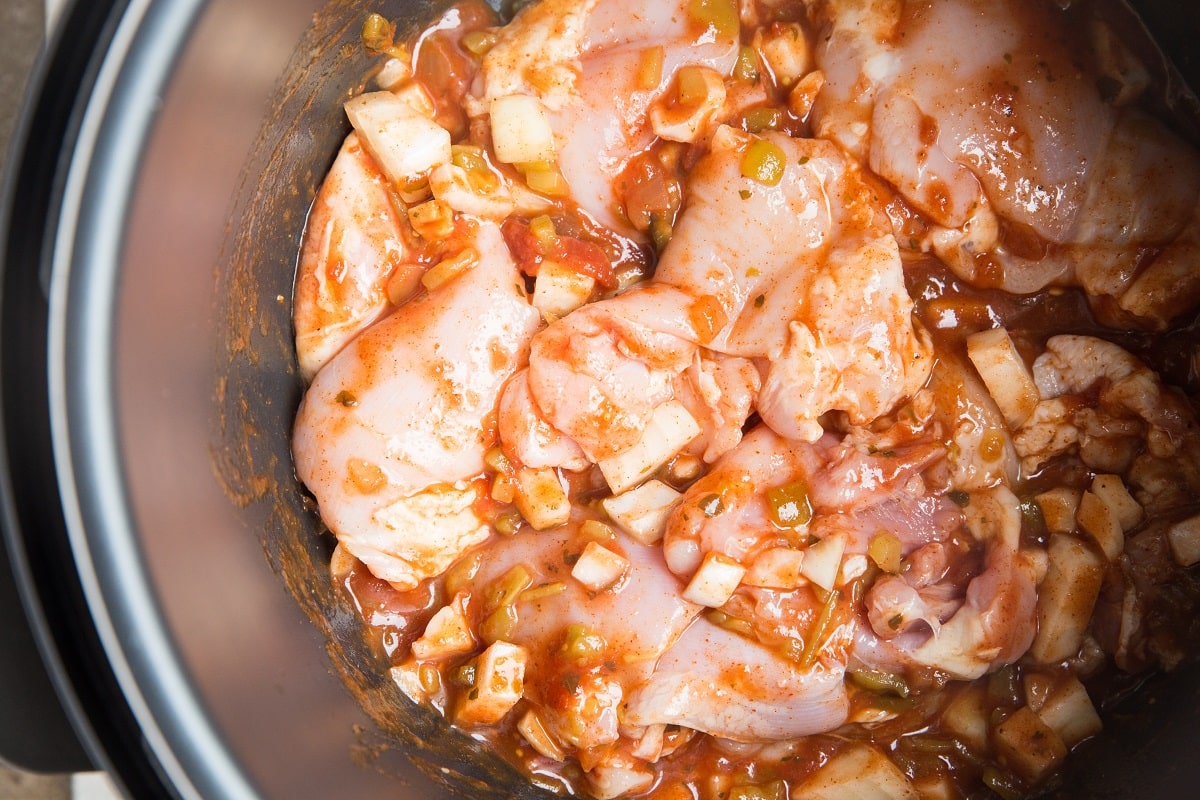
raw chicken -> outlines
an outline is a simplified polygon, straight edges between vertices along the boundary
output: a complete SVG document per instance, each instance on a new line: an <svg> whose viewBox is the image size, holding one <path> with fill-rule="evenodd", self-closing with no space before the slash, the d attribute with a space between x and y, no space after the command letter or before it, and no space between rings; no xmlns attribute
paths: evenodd
<svg viewBox="0 0 1200 800"><path fill-rule="evenodd" d="M495 226L481 222L463 244L478 262L431 292L414 299L363 333L318 373L297 414L292 445L298 476L317 498L323 518L348 551L367 564L377 576L410 589L424 579L438 575L466 549L488 537L488 527L471 511L478 492L467 483L483 471L483 454L493 441L491 427L502 386L523 362L540 317L529 304L516 269ZM465 331L461 319L477 321Z"/></svg>
<svg viewBox="0 0 1200 800"><path fill-rule="evenodd" d="M661 658L650 680L631 695L626 706L627 719L637 725L664 724L681 725L735 741L778 741L831 730L842 724L847 717L848 705L843 681L844 665L832 657L804 668L789 662L771 649L701 619L692 624L677 643Z"/></svg>
<svg viewBox="0 0 1200 800"><path fill-rule="evenodd" d="M941 670L958 680L972 680L1016 660L1028 650L1037 630L1035 610L1038 569L1036 557L1020 548L1021 516L1018 499L1006 488L1001 487L972 495L965 509L968 530L985 553L982 571L971 576L963 589L935 583L922 586L915 578L906 583L917 597L890 581L876 582L865 599L866 619L861 620L853 655L855 661L873 668L899 672L916 665ZM898 595L912 604L908 609L896 605ZM921 620L927 624L912 628L907 623Z"/></svg>
<svg viewBox="0 0 1200 800"><path fill-rule="evenodd" d="M1021 294L1052 284L1079 284L1095 297L1096 310L1115 322L1161 328L1200 299L1200 281L1181 267L1196 253L1200 163L1194 151L1158 122L1103 96L1096 86L1121 82L1106 72L1091 43L1108 30L1093 26L1091 39L1084 35L1089 26L1052 4L958 0L901 4L879 0L830 0L817 4L829 31L816 58L828 78L814 110L816 134L835 140L887 180L934 225L926 243L963 279Z"/></svg>
<svg viewBox="0 0 1200 800"><path fill-rule="evenodd" d="M407 297L417 288L422 269L410 258L403 231L404 208L398 208L385 178L361 145L356 133L348 135L310 211L305 238L298 265L293 310L298 359L303 377L308 380L354 337L389 310L391 296Z"/></svg>
<svg viewBox="0 0 1200 800"><path fill-rule="evenodd" d="M295 421L295 467L337 540L333 574L363 603L402 606L385 635L397 687L513 759L540 783L593 797L972 796L978 773L1018 794L1040 792L1067 750L1100 728L1083 678L1108 654L1118 666L1178 661L1185 648L1142 613L1157 575L1175 575L1200 558L1195 529L1200 443L1192 401L1131 353L1155 340L1146 332L1103 338L1102 325L1166 329L1200 306L1200 156L1138 102L1151 76L1108 18L1083 4L1009 0L675 0L643 7L621 0L542 0L524 5L509 24L467 0L408 43L371 39L389 55L371 90L344 105L353 126L313 206L298 269L294 313L301 376L311 381ZM1194 344L1194 328L1179 328L1169 341Z"/></svg>
<svg viewBox="0 0 1200 800"><path fill-rule="evenodd" d="M698 18L693 9L699 5L685 0L669 0L650 9L624 0L545 0L527 7L503 32L482 63L483 102L514 94L538 96L550 112L559 165L575 200L590 214L607 226L629 233L613 184L632 156L644 150L654 139L648 115L651 104L667 92L681 66L704 66L723 76L729 73L738 52L736 32ZM656 69L643 66L647 59L656 57Z"/></svg>
<svg viewBox="0 0 1200 800"><path fill-rule="evenodd" d="M529 390L546 423L574 440L593 461L625 450L637 443L654 409L673 397L672 381L692 363L698 349L755 360L763 379L754 406L767 424L781 434L814 441L823 432L817 418L830 410L844 411L852 422L863 423L882 415L922 387L932 366L928 341L915 330L896 245L867 185L858 180L848 162L830 144L775 135L764 140L740 137L728 130L694 169L686 209L649 285L585 307L556 322L535 338L530 361ZM766 185L742 174L742 164L754 142L766 142L784 155L779 184ZM706 450L708 459L721 455L721 448ZM735 445L736 434L722 441ZM754 381L742 380L742 391Z"/></svg>

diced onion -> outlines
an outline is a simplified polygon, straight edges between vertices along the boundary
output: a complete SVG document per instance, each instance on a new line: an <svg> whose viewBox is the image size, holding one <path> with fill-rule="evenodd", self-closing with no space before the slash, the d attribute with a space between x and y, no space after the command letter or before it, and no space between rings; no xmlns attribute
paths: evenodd
<svg viewBox="0 0 1200 800"><path fill-rule="evenodd" d="M787 590L794 589L806 582L801 571L805 556L804 551L783 547L766 549L757 556L747 571L743 581L747 585L767 588Z"/></svg>
<svg viewBox="0 0 1200 800"><path fill-rule="evenodd" d="M459 594L454 597L451 602L437 611L430 619L421 637L412 643L412 652L414 657L422 661L443 659L455 655L471 652L475 648L476 643L465 609L466 594Z"/></svg>
<svg viewBox="0 0 1200 800"><path fill-rule="evenodd" d="M397 58L388 58L383 64L375 77L375 82L383 90L394 90L402 83L412 76L411 68L407 62Z"/></svg>
<svg viewBox="0 0 1200 800"><path fill-rule="evenodd" d="M702 432L700 426L683 405L676 401L669 401L655 409L642 437L637 444L613 456L599 460L598 465L613 493L621 493L635 486L668 461L681 449Z"/></svg>
<svg viewBox="0 0 1200 800"><path fill-rule="evenodd" d="M1089 534L1096 542L1110 562L1116 560L1124 550L1124 532L1115 509L1101 497L1092 491L1086 491L1082 494L1076 517L1079 527Z"/></svg>
<svg viewBox="0 0 1200 800"><path fill-rule="evenodd" d="M626 492L602 500L601 505L609 516L621 529L640 542L647 545L655 544L662 539L669 515L679 502L682 494L658 480L651 480Z"/></svg>
<svg viewBox="0 0 1200 800"><path fill-rule="evenodd" d="M809 71L812 64L807 40L799 25L793 23L772 28L769 35L756 37L758 49L763 59L769 66L778 86L785 89L791 86Z"/></svg>
<svg viewBox="0 0 1200 800"><path fill-rule="evenodd" d="M1047 574L1038 592L1037 607L1038 630L1029 651L1030 658L1040 663L1056 663L1074 656L1080 651L1103 581L1104 571L1103 560L1082 541L1066 534L1053 534L1047 547L1049 559Z"/></svg>
<svg viewBox="0 0 1200 800"><path fill-rule="evenodd" d="M554 135L545 109L537 98L526 95L507 95L493 100L490 109L492 140L495 156L500 162L513 164L525 162L555 161Z"/></svg>
<svg viewBox="0 0 1200 800"><path fill-rule="evenodd" d="M1067 487L1057 487L1035 496L1035 500L1041 510L1043 519L1047 529L1051 533L1072 533L1076 528L1075 516L1077 512L1081 495L1081 491Z"/></svg>
<svg viewBox="0 0 1200 800"><path fill-rule="evenodd" d="M1057 733L1067 747L1074 747L1084 740L1100 733L1103 727L1102 721L1084 686L1073 674L1062 685L1051 692L1037 712L1038 717Z"/></svg>
<svg viewBox="0 0 1200 800"><path fill-rule="evenodd" d="M528 523L537 530L544 530L564 524L569 520L571 507L569 498L556 471L552 468L538 469L521 468L517 473L517 491L515 502L517 508Z"/></svg>
<svg viewBox="0 0 1200 800"><path fill-rule="evenodd" d="M390 92L376 92L360 95L345 103L346 114L367 149L389 180L401 186L412 178L429 172L432 168L451 161L451 134L431 119L417 112L405 100Z"/></svg>
<svg viewBox="0 0 1200 800"><path fill-rule="evenodd" d="M595 288L595 278L581 273L553 260L545 260L540 264L535 280L532 304L549 319L559 318L586 304Z"/></svg>
<svg viewBox="0 0 1200 800"><path fill-rule="evenodd" d="M1200 562L1200 514L1174 524L1167 529L1167 539L1175 561L1182 566L1190 567Z"/></svg>
<svg viewBox="0 0 1200 800"><path fill-rule="evenodd" d="M480 656L475 671L475 686L461 696L455 714L457 722L465 724L493 724L500 721L516 704L522 698L525 668L528 660L526 649L507 642L499 641L489 646Z"/></svg>
<svg viewBox="0 0 1200 800"><path fill-rule="evenodd" d="M839 572L847 538L842 532L836 532L808 547L806 551L801 573L810 581L826 591L830 591L834 588Z"/></svg>
<svg viewBox="0 0 1200 800"><path fill-rule="evenodd" d="M687 601L710 607L718 607L727 602L739 585L747 570L735 560L722 554L710 552L704 558L683 592L682 597Z"/></svg>
<svg viewBox="0 0 1200 800"><path fill-rule="evenodd" d="M974 333L967 337L967 349L968 355L1010 427L1017 428L1031 415L1040 398L1033 376L1021 357L1006 329L999 327Z"/></svg>
<svg viewBox="0 0 1200 800"><path fill-rule="evenodd" d="M793 796L813 800L916 800L918 796L905 774L884 755L871 746L864 744L852 744L836 753L801 785L792 791Z"/></svg>
<svg viewBox="0 0 1200 800"><path fill-rule="evenodd" d="M1067 755L1067 748L1056 732L1027 707L1021 707L1011 714L995 727L992 738L994 746L1006 765L1028 783L1035 784L1060 765Z"/></svg>
<svg viewBox="0 0 1200 800"><path fill-rule="evenodd" d="M556 740L549 735L537 714L532 710L528 710L521 718L517 726L524 739L541 755L556 761L565 761L566 753Z"/></svg>
<svg viewBox="0 0 1200 800"><path fill-rule="evenodd" d="M571 576L592 591L602 591L610 588L624 578L630 568L629 559L593 541L588 543L572 568Z"/></svg>
<svg viewBox="0 0 1200 800"><path fill-rule="evenodd" d="M1134 499L1125 486L1120 476L1111 474L1099 474L1093 479L1091 490L1098 497L1111 509L1121 527L1123 532L1128 532L1138 525L1144 517L1144 511L1141 505Z"/></svg>

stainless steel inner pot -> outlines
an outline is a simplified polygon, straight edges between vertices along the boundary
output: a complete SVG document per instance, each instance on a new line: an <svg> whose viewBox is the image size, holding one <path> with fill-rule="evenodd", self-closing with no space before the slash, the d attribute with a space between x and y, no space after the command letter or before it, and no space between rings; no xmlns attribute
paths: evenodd
<svg viewBox="0 0 1200 800"><path fill-rule="evenodd" d="M430 713L409 708L387 678L381 658L363 645L357 612L327 581L328 538L322 537L292 473L287 437L301 389L292 350L289 312L294 263L308 205L347 128L339 104L369 65L356 42L364 8L416 22L429 18L436 3L387 0L365 4L311 0L122 0L78 4L70 11L25 122L25 158L10 180L2 306L3 427L7 460L5 528L44 657L90 758L113 771L132 796L199 798L427 798L464 794L537 795L472 741L452 732ZM1150 684L1108 719L1106 732L1074 761L1059 797L1191 797L1200 778L1200 761L1189 757L1200 721L1200 673L1190 670ZM1184 72L1193 74L1200 9L1163 0L1139 4Z"/></svg>

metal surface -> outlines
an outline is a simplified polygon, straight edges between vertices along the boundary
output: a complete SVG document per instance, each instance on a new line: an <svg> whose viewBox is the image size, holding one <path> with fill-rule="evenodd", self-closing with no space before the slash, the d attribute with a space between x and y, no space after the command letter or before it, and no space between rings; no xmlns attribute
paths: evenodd
<svg viewBox="0 0 1200 800"><path fill-rule="evenodd" d="M211 435L221 406L213 391L225 359L217 277L229 269L228 234L235 193L261 176L242 172L268 117L288 102L275 91L281 75L303 69L320 52L337 56L343 41L302 42L317 9L315 2L131 2L102 65L71 154L54 248L49 329L50 401L55 463L72 553L104 653L141 733L144 749L173 791L184 798L433 797L440 792L407 761L389 762L385 741L322 655L327 640L308 621L263 553L271 504L239 500L214 473ZM309 186L285 185L297 207L279 248L265 254L253 290L238 305L273 342L288 342L287 309L274 301L289 294L298 234L321 164L303 163ZM265 405L277 404L273 430L259 432L281 470L274 479L291 481L286 432L296 399L290 360L265 363L269 347L254 347L272 390L259 395ZM335 126L305 137L307 159L341 137ZM339 118L341 82L325 116ZM352 42L358 32L336 26L330 30Z"/></svg>
<svg viewBox="0 0 1200 800"><path fill-rule="evenodd" d="M288 323L293 262L309 200L345 129L338 101L366 66L357 53L351 4L300 0L133 0L106 28L102 4L80 3L69 22L91 19L104 58L76 53L83 102L70 115L71 96L43 95L44 115L62 126L62 170L51 163L25 167L26 207L16 208L4 279L4 430L11 465L6 527L25 534L14 538L45 654L92 757L120 774L132 795L224 798L432 798L450 796L443 783L457 783L475 797L489 781L480 751L451 737L432 715L400 711L394 686L359 641L356 614L335 597L322 573L327 547L298 491L288 460L288 429L299 391ZM1198 716L1197 676L1153 685L1154 713L1134 710L1075 767L1063 797L1189 797L1200 767L1183 755ZM395 751L416 738L433 748L416 768ZM380 2L388 15L427 15L426 3ZM53 279L34 251L50 252L37 238L45 228L54 242ZM13 382L14 368L32 376L28 385Z"/></svg>

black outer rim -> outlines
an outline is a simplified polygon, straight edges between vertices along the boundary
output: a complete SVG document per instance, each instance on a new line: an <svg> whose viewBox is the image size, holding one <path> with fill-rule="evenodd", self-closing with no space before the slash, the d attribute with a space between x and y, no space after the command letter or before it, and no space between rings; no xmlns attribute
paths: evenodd
<svg viewBox="0 0 1200 800"><path fill-rule="evenodd" d="M71 157L79 143L85 110L130 0L89 0L71 5L32 80L28 102L14 137L13 169L6 177L0 228L3 262L0 295L0 435L4 458L0 472L4 535L17 585L44 664L90 764L110 773L128 797L165 798L177 796L147 741L109 660L87 602L67 530L52 453L50 409L54 401L48 385L49 288L51 260Z"/></svg>
<svg viewBox="0 0 1200 800"><path fill-rule="evenodd" d="M108 666L89 614L68 545L51 454L46 354L48 247L55 230L54 213L63 191L60 167L78 134L81 106L96 78L99 60L111 40L124 3L120 0L73 3L30 83L29 99L14 138L12 169L7 175L0 226L4 265L0 303L0 409L4 458L0 480L5 538L16 581L40 654L66 713L91 764L112 773L127 793L141 797L166 796L165 786L141 751L139 730Z"/></svg>

